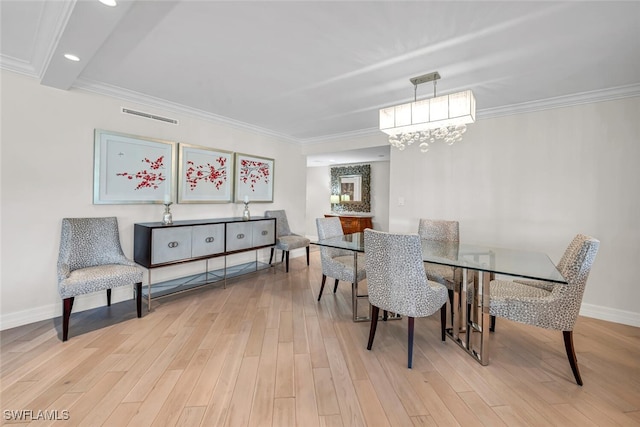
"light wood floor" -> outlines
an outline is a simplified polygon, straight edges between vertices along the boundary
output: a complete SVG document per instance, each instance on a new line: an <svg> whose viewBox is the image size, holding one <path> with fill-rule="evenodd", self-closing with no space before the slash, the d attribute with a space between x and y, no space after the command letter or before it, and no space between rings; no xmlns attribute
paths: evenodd
<svg viewBox="0 0 640 427"><path fill-rule="evenodd" d="M584 386L576 386L565 354L561 333L525 326L498 319L497 332L491 336L491 364L483 368L453 343L439 340L439 315L417 320L413 369L406 369L406 319L380 323L372 351L365 350L369 324L351 322L350 286L343 282L334 296L330 282L320 303L316 301L321 276L318 252L312 252L311 267L307 268L302 258L293 259L289 275L279 266L276 272L261 272L227 284L227 289L217 286L161 300L140 319L136 319L133 300L72 315L69 341L62 344L60 318L1 332L1 395L2 423L8 424L6 410L47 410L68 411L70 420L56 422L61 425L143 426L148 425L217 426L227 425L278 426L443 426L447 425L526 426L581 426L640 425L640 329L587 318L579 318L573 335ZM52 423L41 419L31 424L42 427Z"/></svg>

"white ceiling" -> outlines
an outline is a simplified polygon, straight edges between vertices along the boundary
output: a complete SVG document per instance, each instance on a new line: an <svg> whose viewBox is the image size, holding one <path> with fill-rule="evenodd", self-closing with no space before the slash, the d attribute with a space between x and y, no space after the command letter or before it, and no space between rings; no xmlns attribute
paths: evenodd
<svg viewBox="0 0 640 427"><path fill-rule="evenodd" d="M320 142L342 136L376 132L379 108L412 100L415 91L408 78L439 70L438 95L472 88L477 99L478 118L561 105L640 94L640 2L414 1L121 1L115 9L103 5L96 0L1 1L1 67L39 78L42 84L66 90L75 87L107 94L158 109L188 113L238 126L255 129L299 143ZM429 83L418 87L418 98L432 96L434 87ZM78 63L69 62L61 56L68 51L81 57Z"/></svg>

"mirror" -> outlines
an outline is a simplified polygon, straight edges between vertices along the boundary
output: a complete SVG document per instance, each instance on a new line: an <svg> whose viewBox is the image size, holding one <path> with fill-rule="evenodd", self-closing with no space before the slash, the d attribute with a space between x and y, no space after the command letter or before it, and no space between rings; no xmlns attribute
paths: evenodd
<svg viewBox="0 0 640 427"><path fill-rule="evenodd" d="M344 175L339 177L340 181L340 194L339 194L341 203L345 203L362 202L361 186L362 186L362 175Z"/></svg>
<svg viewBox="0 0 640 427"><path fill-rule="evenodd" d="M370 212L370 164L358 165L336 166L331 168L331 206L333 212Z"/></svg>

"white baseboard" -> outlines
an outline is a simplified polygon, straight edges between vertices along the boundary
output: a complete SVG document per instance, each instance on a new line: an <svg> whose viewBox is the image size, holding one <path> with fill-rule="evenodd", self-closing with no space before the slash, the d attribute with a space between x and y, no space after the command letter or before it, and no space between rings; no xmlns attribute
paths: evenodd
<svg viewBox="0 0 640 427"><path fill-rule="evenodd" d="M621 310L590 304L582 303L580 311L580 315L584 316L631 326L640 327L640 313Z"/></svg>
<svg viewBox="0 0 640 427"><path fill-rule="evenodd" d="M11 313L5 314L0 315L0 330L4 330L24 325L54 318L62 316L62 300L55 304L51 304ZM103 306L106 306L106 291L104 292L98 292L87 295L75 297L72 313L75 313ZM133 298L132 287L124 287L122 288L114 288L112 291L112 304L131 299Z"/></svg>

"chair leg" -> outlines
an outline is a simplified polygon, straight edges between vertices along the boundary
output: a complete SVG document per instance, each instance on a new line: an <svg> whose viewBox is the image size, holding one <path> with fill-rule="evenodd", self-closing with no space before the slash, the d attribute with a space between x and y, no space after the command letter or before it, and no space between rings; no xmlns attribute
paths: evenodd
<svg viewBox="0 0 640 427"><path fill-rule="evenodd" d="M64 298L63 301L63 342L68 340L69 319L71 313L74 300L74 297Z"/></svg>
<svg viewBox="0 0 640 427"><path fill-rule="evenodd" d="M106 290L107 292L107 306L111 306L111 290L110 288Z"/></svg>
<svg viewBox="0 0 640 427"><path fill-rule="evenodd" d="M270 253L269 263L271 266L272 262L274 255L275 248L272 247Z"/></svg>
<svg viewBox="0 0 640 427"><path fill-rule="evenodd" d="M289 251L286 251L286 271L288 274L289 270L289 253L290 255Z"/></svg>
<svg viewBox="0 0 640 427"><path fill-rule="evenodd" d="M379 313L379 307L373 306L372 304L372 310L370 328L369 340L368 341L367 350L371 350L375 335L376 331Z"/></svg>
<svg viewBox="0 0 640 427"><path fill-rule="evenodd" d="M576 354L575 354L573 342L573 336L572 331L563 331L563 335L567 356L570 364L577 384L581 386L583 385L577 362Z"/></svg>
<svg viewBox="0 0 640 427"><path fill-rule="evenodd" d="M282 251L281 261L282 263L285 259L285 251Z"/></svg>
<svg viewBox="0 0 640 427"><path fill-rule="evenodd" d="M412 367L413 341L414 335L414 317L408 317L408 368L411 369Z"/></svg>
<svg viewBox="0 0 640 427"><path fill-rule="evenodd" d="M490 329L489 327L490 332L495 332L496 318L495 316L490 316Z"/></svg>
<svg viewBox="0 0 640 427"><path fill-rule="evenodd" d="M318 297L318 301L320 301L322 295L326 280L327 276L323 274L322 277L322 279L320 291Z"/></svg>
<svg viewBox="0 0 640 427"><path fill-rule="evenodd" d="M136 299L137 317L141 319L142 313L142 282L138 282L137 284L136 282Z"/></svg>
<svg viewBox="0 0 640 427"><path fill-rule="evenodd" d="M447 313L446 306L447 306L446 302L444 303L442 307L440 311L441 311L441 338L443 342L446 340L446 329Z"/></svg>
<svg viewBox="0 0 640 427"><path fill-rule="evenodd" d="M383 321L387 321L388 317L388 312L387 310L383 310Z"/></svg>
<svg viewBox="0 0 640 427"><path fill-rule="evenodd" d="M306 248L306 256L307 266L311 265L310 264L310 248L308 245Z"/></svg>
<svg viewBox="0 0 640 427"><path fill-rule="evenodd" d="M333 292L336 293L339 281L338 279L335 279L334 289Z"/></svg>

